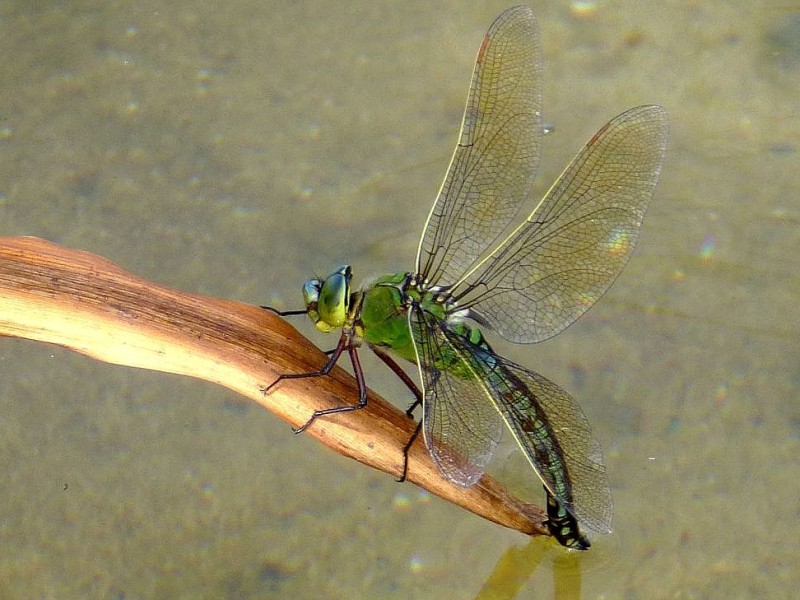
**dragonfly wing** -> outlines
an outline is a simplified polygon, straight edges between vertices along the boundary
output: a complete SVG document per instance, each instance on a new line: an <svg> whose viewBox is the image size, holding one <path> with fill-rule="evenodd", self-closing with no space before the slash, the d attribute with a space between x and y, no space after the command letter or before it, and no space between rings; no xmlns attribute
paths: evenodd
<svg viewBox="0 0 800 600"><path fill-rule="evenodd" d="M613 504L600 444L593 439L590 426L579 405L569 394L554 383L540 375L504 359L500 359L505 368L529 390L531 399L537 406L534 412L546 420L561 451L561 465L534 459L541 456L542 447L535 433L527 427L531 422L531 412L524 404L510 403L507 407L507 412L511 417L507 422L528 460L543 480L550 493L583 525L601 533L610 533L613 513ZM565 467L566 479L562 471Z"/></svg>
<svg viewBox="0 0 800 600"><path fill-rule="evenodd" d="M463 349L452 344L443 330L444 323L434 316L419 309L409 310L409 324L417 353L420 375L423 386L423 431L425 442L437 466L450 481L465 487L473 485L481 478L494 453L502 433L503 423L499 414L488 400L484 384L470 367L471 361Z"/></svg>
<svg viewBox="0 0 800 600"><path fill-rule="evenodd" d="M489 396L529 462L551 494L584 526L601 533L610 533L613 511L613 504L600 445L593 439L590 426L579 405L569 394L554 383L542 376L495 354L489 349L476 346L444 324L443 336L458 354L469 354L476 374L485 385L483 402Z"/></svg>
<svg viewBox="0 0 800 600"><path fill-rule="evenodd" d="M511 341L522 343L542 341L558 333L575 321L607 290L627 262L635 246L647 206L659 177L665 153L669 120L663 107L651 105L631 109L614 118L593 137L569 165L525 222L465 279L464 292L454 294L461 308L469 308L473 317Z"/></svg>
<svg viewBox="0 0 800 600"><path fill-rule="evenodd" d="M417 255L416 272L437 285L445 286L455 283L492 244L507 226L529 194L540 156L541 142L541 70L538 29L532 11L526 7L516 7L503 12L488 30L478 54L471 82L459 140L440 191L428 217Z"/></svg>

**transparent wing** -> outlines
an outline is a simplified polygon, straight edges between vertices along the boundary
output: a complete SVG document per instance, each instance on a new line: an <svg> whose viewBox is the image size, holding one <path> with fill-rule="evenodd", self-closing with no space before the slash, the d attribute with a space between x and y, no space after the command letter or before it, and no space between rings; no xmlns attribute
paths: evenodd
<svg viewBox="0 0 800 600"><path fill-rule="evenodd" d="M416 272L433 284L444 286L454 284L495 241L517 212L521 204L529 195L540 155L542 132L540 122L541 98L541 71L538 29L531 10L526 7L514 7L502 13L490 27L479 50L472 78L459 140L440 191L428 217L416 259Z"/></svg>
<svg viewBox="0 0 800 600"><path fill-rule="evenodd" d="M523 453L550 493L584 526L601 533L610 533L613 513L613 505L600 445L592 437L591 428L578 403L559 386L540 375L495 354L488 348L474 345L442 322L439 334L454 354L468 360L474 376L470 381L479 382L484 403L492 404L514 436Z"/></svg>
<svg viewBox="0 0 800 600"><path fill-rule="evenodd" d="M469 358L449 341L442 328L443 323L432 315L419 309L409 311L409 324L417 353L420 375L423 386L423 435L429 451L438 467L449 480L464 487L471 486L480 479L493 456L502 433L503 426L501 417L487 397L485 389L470 366Z"/></svg>
<svg viewBox="0 0 800 600"><path fill-rule="evenodd" d="M509 340L520 343L537 342L557 334L576 320L607 290L629 259L637 240L646 208L655 188L664 160L668 130L668 117L662 106L635 107L619 115L598 131L569 165L525 222L459 283L460 289L453 294L460 308L469 308L471 316Z"/></svg>
<svg viewBox="0 0 800 600"><path fill-rule="evenodd" d="M490 361L498 361L498 368L507 372L506 376L492 381L493 399L498 403L506 421L522 451L549 491L582 525L601 533L610 533L613 513L613 504L600 445L592 438L590 425L576 401L560 387L542 376L495 355Z"/></svg>

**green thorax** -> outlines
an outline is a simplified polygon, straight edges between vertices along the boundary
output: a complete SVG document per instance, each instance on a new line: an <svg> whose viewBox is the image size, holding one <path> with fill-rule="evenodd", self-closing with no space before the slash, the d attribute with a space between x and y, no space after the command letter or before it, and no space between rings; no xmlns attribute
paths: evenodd
<svg viewBox="0 0 800 600"><path fill-rule="evenodd" d="M416 363L416 357L408 321L408 310L415 304L420 304L426 310L433 311L437 317L445 319L445 312L442 306L436 302L434 294L422 291L412 284L413 276L407 273L398 273L377 278L362 288L363 297L357 322L361 329L363 338L368 344L388 348L400 357Z"/></svg>
<svg viewBox="0 0 800 600"><path fill-rule="evenodd" d="M417 361L408 321L408 311L413 305L437 319L447 321L449 328L485 350L490 350L479 330L451 316L452 306L447 305L446 298L440 294L418 285L414 275L407 273L399 273L378 278L362 288L363 298L356 322L361 329L361 335L368 344L387 348L396 354L412 362ZM437 367L451 371L466 367L451 353L439 356L442 363Z"/></svg>

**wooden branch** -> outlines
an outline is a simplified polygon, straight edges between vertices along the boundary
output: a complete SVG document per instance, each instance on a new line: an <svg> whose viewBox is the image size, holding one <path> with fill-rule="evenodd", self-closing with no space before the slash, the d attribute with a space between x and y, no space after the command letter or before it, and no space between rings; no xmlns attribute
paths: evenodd
<svg viewBox="0 0 800 600"><path fill-rule="evenodd" d="M15 336L60 345L106 362L190 376L220 384L255 401L296 427L306 422L313 410L341 405L358 399L355 380L339 367L326 377L283 381L268 394L262 392L279 374L317 371L326 357L284 320L258 307L176 291L138 278L100 257L29 237L0 238L0 335ZM365 409L319 419L305 432L339 453L397 477L403 466L403 448L416 426L413 420L372 392ZM471 488L461 488L443 478L420 438L410 451L408 479L428 491L492 521L529 534L546 534L543 510L514 498L488 475Z"/></svg>

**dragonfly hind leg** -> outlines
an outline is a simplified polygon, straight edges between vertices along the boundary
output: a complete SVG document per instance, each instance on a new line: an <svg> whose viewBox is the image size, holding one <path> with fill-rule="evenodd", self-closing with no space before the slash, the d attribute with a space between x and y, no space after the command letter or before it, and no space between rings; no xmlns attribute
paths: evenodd
<svg viewBox="0 0 800 600"><path fill-rule="evenodd" d="M417 425L414 432L409 439L403 449L403 467L402 474L396 480L396 482L401 483L406 481L408 473L408 462L410 449L418 437L422 427L422 420Z"/></svg>
<svg viewBox="0 0 800 600"><path fill-rule="evenodd" d="M375 345L370 345L370 347L377 357L398 376L415 397L414 401L405 412L408 417L413 418L413 412L422 402L422 393L416 383L400 366L396 361L379 346Z"/></svg>
<svg viewBox="0 0 800 600"><path fill-rule="evenodd" d="M406 415L410 418L414 419L413 411L422 404L423 395L418 386L408 374L404 371L400 365L380 347L372 344L371 348L378 358L395 373L412 393L415 399L406 411ZM422 422L419 422L413 433L406 444L403 449L403 468L400 477L395 480L399 483L406 482L408 471L408 460L410 448L418 437L421 430Z"/></svg>

